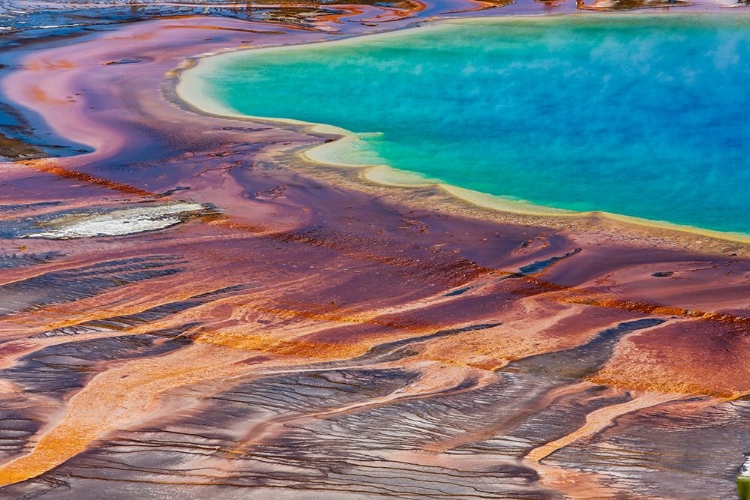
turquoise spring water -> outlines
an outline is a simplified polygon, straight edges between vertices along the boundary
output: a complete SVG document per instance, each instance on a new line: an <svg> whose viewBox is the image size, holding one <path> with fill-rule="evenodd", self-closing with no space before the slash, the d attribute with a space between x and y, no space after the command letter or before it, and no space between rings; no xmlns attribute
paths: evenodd
<svg viewBox="0 0 750 500"><path fill-rule="evenodd" d="M214 101L248 115L287 118L335 125L362 135L367 149L390 165L470 189L553 207L581 211L596 210L723 231L750 233L750 17L734 15L667 15L520 18L444 23L383 36L273 50L247 51L217 58L208 72L202 72L203 92Z"/></svg>

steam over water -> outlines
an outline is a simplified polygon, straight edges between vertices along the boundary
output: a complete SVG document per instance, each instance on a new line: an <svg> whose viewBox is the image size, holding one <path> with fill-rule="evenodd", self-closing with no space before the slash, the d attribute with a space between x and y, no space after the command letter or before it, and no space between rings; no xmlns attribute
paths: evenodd
<svg viewBox="0 0 750 500"><path fill-rule="evenodd" d="M203 62L193 77L200 79L205 96L222 105L252 116L289 118L338 126L362 135L357 147L342 154L347 162L382 163L466 188L545 206L583 211L596 210L723 231L749 233L750 138L750 96L745 89L750 69L750 26L744 16L714 15L625 16L492 19L427 26L395 34L334 43L236 53Z"/></svg>

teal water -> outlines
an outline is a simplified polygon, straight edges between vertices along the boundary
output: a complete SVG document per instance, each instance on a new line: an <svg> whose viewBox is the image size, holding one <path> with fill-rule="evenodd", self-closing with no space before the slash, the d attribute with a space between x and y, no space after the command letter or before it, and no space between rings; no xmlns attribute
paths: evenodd
<svg viewBox="0 0 750 500"><path fill-rule="evenodd" d="M522 18L445 23L384 36L274 50L248 51L217 59L201 76L204 94L225 106L252 116L288 118L335 125L363 135L366 146L389 165L467 188L542 205L581 211L596 210L723 231L750 233L750 17L724 15L667 15Z"/></svg>

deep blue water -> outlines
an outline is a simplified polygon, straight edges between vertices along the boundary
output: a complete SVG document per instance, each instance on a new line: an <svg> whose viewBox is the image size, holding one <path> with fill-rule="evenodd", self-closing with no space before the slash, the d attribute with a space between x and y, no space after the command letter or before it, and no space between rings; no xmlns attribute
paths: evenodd
<svg viewBox="0 0 750 500"><path fill-rule="evenodd" d="M243 113L255 116L287 118L335 125L357 133L382 133L362 139L387 164L463 187L547 206L584 211L596 210L723 231L750 232L750 17L734 15L668 15L657 15L520 18L446 23L385 36L275 50L247 51L215 59L203 76L207 96Z"/></svg>

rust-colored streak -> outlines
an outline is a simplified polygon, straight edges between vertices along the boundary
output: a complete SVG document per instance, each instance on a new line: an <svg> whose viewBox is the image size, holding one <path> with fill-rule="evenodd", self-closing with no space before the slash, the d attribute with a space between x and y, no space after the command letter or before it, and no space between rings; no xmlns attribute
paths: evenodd
<svg viewBox="0 0 750 500"><path fill-rule="evenodd" d="M37 85L33 85L28 89L28 93L31 98L35 101L40 103L56 105L63 105L68 103L68 101L64 99L55 98L50 96L41 88Z"/></svg>
<svg viewBox="0 0 750 500"><path fill-rule="evenodd" d="M66 70L78 67L76 63L68 59L48 60L41 59L43 60L31 60L24 64L24 69L32 71L46 71L62 69Z"/></svg>
<svg viewBox="0 0 750 500"><path fill-rule="evenodd" d="M0 467L0 486L11 484L34 477L53 468L86 449L92 441L107 432L145 416L156 408L156 399L160 394L173 388L201 381L233 376L247 371L249 366L240 362L249 356L246 352L203 345L189 347L164 357L132 361L113 368L97 376L69 401L61 422L40 436L31 452Z"/></svg>
<svg viewBox="0 0 750 500"><path fill-rule="evenodd" d="M610 309L615 309L651 315L678 316L716 322L744 325L750 327L750 317L732 314L695 310L686 307L668 306L642 301L624 298L608 297L602 296L583 288L564 286L532 277L522 277L531 286L519 289L515 292L527 296L546 294L549 299L567 303L586 305Z"/></svg>
<svg viewBox="0 0 750 500"><path fill-rule="evenodd" d="M364 354L369 348L364 345L348 345L314 342L302 340L283 340L274 337L231 332L201 332L195 339L196 343L216 345L249 351L257 351L271 354L320 360L349 359Z"/></svg>
<svg viewBox="0 0 750 500"><path fill-rule="evenodd" d="M77 181L117 191L122 193L146 197L155 195L148 191L126 184L116 182L85 173L67 169L55 164L54 160L48 160L31 160L20 162L25 165L36 170L63 178Z"/></svg>

